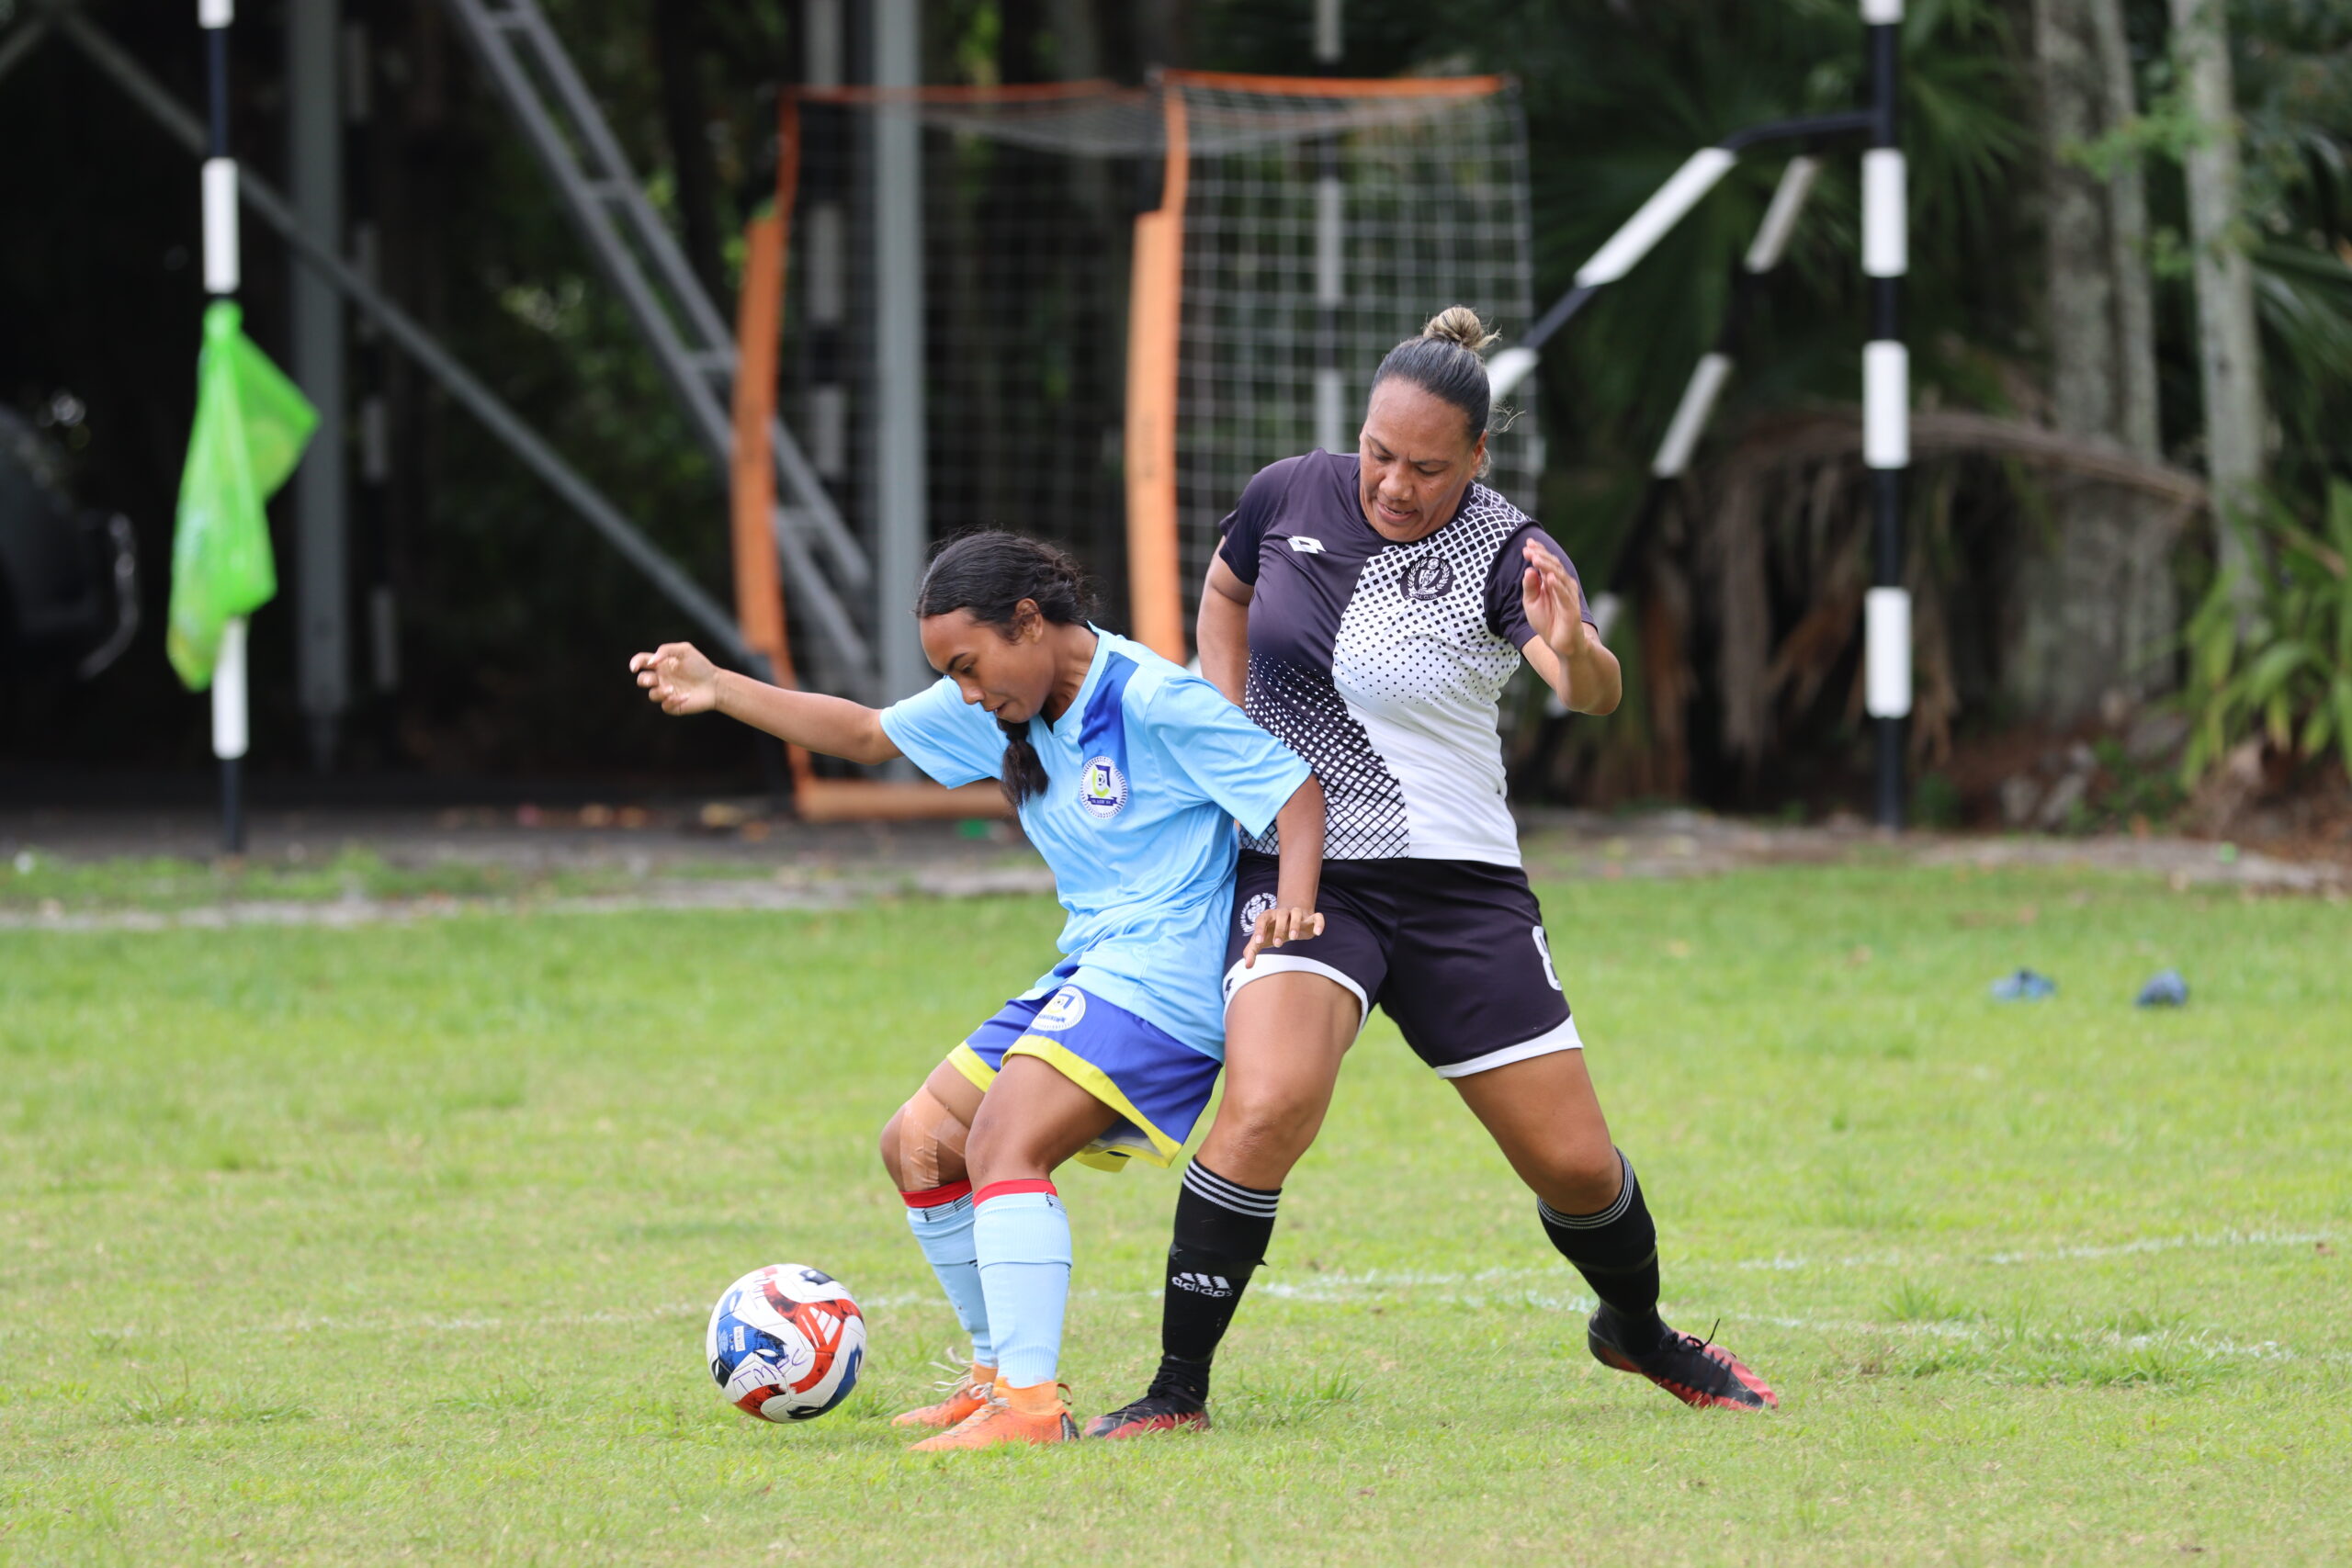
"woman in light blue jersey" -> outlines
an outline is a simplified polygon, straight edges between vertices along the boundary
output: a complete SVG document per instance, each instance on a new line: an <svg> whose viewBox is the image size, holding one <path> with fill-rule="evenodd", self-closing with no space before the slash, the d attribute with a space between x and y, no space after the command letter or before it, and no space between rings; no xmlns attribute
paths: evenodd
<svg viewBox="0 0 2352 1568"><path fill-rule="evenodd" d="M955 540L934 557L917 598L923 649L943 679L887 710L767 685L714 666L688 644L669 644L630 660L639 684L671 715L718 711L809 750L872 765L901 755L950 787L997 777L1053 874L1069 918L1058 943L1064 960L959 1044L885 1127L881 1150L920 1244L974 1342L972 1369L943 1403L899 1416L900 1426L939 1429L917 1449L962 1449L1077 1437L1055 1377L1071 1262L1069 1224L1049 1173L1069 1157L1116 1168L1130 1158L1170 1164L1207 1101L1223 1057L1221 974L1238 852L1234 822L1254 835L1278 825L1283 845L1273 907L1256 911L1250 952L1316 935L1324 797L1306 764L1207 683L1137 644L1089 625L1080 575L1061 551L1017 535L982 532Z"/></svg>

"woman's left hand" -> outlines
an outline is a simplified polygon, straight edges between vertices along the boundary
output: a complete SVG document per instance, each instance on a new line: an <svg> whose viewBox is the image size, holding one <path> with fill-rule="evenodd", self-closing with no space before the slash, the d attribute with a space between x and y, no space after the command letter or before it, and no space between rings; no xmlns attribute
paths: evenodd
<svg viewBox="0 0 2352 1568"><path fill-rule="evenodd" d="M1295 907L1279 907L1261 913L1254 922L1250 938L1245 948L1242 962L1243 968L1253 967L1255 957L1267 946L1278 948L1294 940L1306 940L1321 935L1325 928L1325 917L1312 909Z"/></svg>
<svg viewBox="0 0 2352 1568"><path fill-rule="evenodd" d="M1562 560L1541 543L1530 538L1524 546L1525 570L1522 575L1523 609L1528 623L1566 667L1587 653L1592 636L1590 626L1583 619L1583 605L1578 583Z"/></svg>

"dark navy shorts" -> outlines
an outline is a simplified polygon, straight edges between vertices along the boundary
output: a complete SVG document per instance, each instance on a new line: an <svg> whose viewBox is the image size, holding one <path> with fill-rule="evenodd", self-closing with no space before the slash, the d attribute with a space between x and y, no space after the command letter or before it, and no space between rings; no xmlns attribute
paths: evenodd
<svg viewBox="0 0 2352 1568"><path fill-rule="evenodd" d="M1375 1003L1386 1011L1418 1055L1442 1077L1458 1077L1582 1044L1551 958L1539 905L1521 868L1474 862L1419 859L1331 860L1323 863L1317 908L1327 920L1322 936L1262 950L1251 969L1239 963L1256 914L1274 905L1279 862L1247 852L1240 856L1224 986L1227 1005L1241 987L1268 974L1303 971L1324 975L1354 994L1364 1015Z"/></svg>

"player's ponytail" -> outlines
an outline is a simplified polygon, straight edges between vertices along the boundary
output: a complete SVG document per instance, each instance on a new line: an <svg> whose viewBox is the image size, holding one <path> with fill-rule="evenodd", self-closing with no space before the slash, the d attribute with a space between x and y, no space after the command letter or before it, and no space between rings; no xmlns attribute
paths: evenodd
<svg viewBox="0 0 2352 1568"><path fill-rule="evenodd" d="M1455 304L1430 319L1419 334L1398 344L1385 356L1372 382L1374 389L1392 378L1401 378L1459 409L1465 418L1468 437L1474 444L1487 432L1492 412L1490 385L1482 355L1496 339L1474 309Z"/></svg>
<svg viewBox="0 0 2352 1568"><path fill-rule="evenodd" d="M1011 641L1034 614L1057 626L1086 623L1091 600L1081 570L1067 554L1044 541L1000 530L966 534L946 543L934 556L918 589L916 615L922 618L964 610ZM1027 795L1044 793L1048 782L1043 763L1028 738L1027 726L998 722L1007 740L1000 780L1006 797L1015 808Z"/></svg>

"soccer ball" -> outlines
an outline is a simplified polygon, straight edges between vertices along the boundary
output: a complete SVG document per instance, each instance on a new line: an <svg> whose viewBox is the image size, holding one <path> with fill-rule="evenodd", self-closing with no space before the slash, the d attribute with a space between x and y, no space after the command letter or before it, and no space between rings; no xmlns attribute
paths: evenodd
<svg viewBox="0 0 2352 1568"><path fill-rule="evenodd" d="M855 1386L866 1341L866 1324L848 1288L819 1269L794 1264L766 1266L741 1278L723 1293L712 1312L707 1335L707 1366L727 1398L748 1415L773 1422L808 1420L833 1409Z"/></svg>

